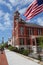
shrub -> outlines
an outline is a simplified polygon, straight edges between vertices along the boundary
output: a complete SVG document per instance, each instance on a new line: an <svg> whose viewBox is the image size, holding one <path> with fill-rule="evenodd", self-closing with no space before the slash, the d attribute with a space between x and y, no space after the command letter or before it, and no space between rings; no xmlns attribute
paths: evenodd
<svg viewBox="0 0 43 65"><path fill-rule="evenodd" d="M6 42L4 45L5 48L8 48L8 44Z"/></svg>
<svg viewBox="0 0 43 65"><path fill-rule="evenodd" d="M2 47L7 48L8 46L8 44L7 43L3 43L3 45L2 43L0 47Z"/></svg>
<svg viewBox="0 0 43 65"><path fill-rule="evenodd" d="M12 51L16 50L15 49L14 47L10 46L8 46L8 49Z"/></svg>
<svg viewBox="0 0 43 65"><path fill-rule="evenodd" d="M17 52L22 54L28 56L28 54L31 52L28 50L22 49L24 48L19 49L15 47L12 47L10 44L8 47L9 50Z"/></svg>
<svg viewBox="0 0 43 65"><path fill-rule="evenodd" d="M14 51L17 52L19 52L18 48L15 47Z"/></svg>
<svg viewBox="0 0 43 65"><path fill-rule="evenodd" d="M12 51L19 52L18 48L14 47L10 45L9 44L8 49Z"/></svg>
<svg viewBox="0 0 43 65"><path fill-rule="evenodd" d="M28 56L29 52L29 50L23 50L23 55L24 55Z"/></svg>
<svg viewBox="0 0 43 65"><path fill-rule="evenodd" d="M29 52L29 50L21 49L19 49L19 53L20 53L24 55L28 56Z"/></svg>
<svg viewBox="0 0 43 65"><path fill-rule="evenodd" d="M19 49L19 53L23 54L24 49Z"/></svg>
<svg viewBox="0 0 43 65"><path fill-rule="evenodd" d="M39 59L41 62L41 57L39 53L38 57L38 61Z"/></svg>

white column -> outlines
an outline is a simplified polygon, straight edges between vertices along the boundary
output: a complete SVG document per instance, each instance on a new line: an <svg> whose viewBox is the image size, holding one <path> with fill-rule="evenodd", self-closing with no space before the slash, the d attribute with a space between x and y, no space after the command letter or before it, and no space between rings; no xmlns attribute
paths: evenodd
<svg viewBox="0 0 43 65"><path fill-rule="evenodd" d="M37 53L37 49L36 38L34 38L35 44L33 47L34 54L35 53Z"/></svg>

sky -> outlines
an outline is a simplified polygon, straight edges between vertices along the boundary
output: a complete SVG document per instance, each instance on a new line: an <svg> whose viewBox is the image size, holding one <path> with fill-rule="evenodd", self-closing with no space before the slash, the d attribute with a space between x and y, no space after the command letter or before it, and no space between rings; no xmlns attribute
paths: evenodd
<svg viewBox="0 0 43 65"><path fill-rule="evenodd" d="M24 15L23 15L26 10L30 4L31 4L33 0L0 0L0 44L2 41L2 37L4 37L4 40L5 42L9 40L8 39L12 37L13 21L14 13L17 9L20 13L21 18L25 20L25 19ZM43 13L41 13L39 14L30 20L25 21L27 22L33 23L43 26Z"/></svg>

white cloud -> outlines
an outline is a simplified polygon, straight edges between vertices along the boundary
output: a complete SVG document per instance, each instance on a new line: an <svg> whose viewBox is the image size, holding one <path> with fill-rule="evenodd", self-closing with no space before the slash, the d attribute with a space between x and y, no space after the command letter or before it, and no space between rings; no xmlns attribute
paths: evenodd
<svg viewBox="0 0 43 65"><path fill-rule="evenodd" d="M0 27L2 27L2 24L0 22Z"/></svg>
<svg viewBox="0 0 43 65"><path fill-rule="evenodd" d="M6 21L4 26L1 22L0 25L0 30L4 31L9 29L13 29L9 26L9 22L6 23Z"/></svg>
<svg viewBox="0 0 43 65"><path fill-rule="evenodd" d="M11 4L5 1L1 0L0 0L0 4L4 4L5 5L11 10L13 10L13 8Z"/></svg>
<svg viewBox="0 0 43 65"><path fill-rule="evenodd" d="M1 24L0 22L0 30L4 31L10 29L12 29L12 26L10 26L10 22L4 22L4 24Z"/></svg>
<svg viewBox="0 0 43 65"><path fill-rule="evenodd" d="M8 13L7 12L5 16L4 14L4 22L5 20L4 25L9 28L10 27L11 27L12 20L10 18L10 14Z"/></svg>
<svg viewBox="0 0 43 65"><path fill-rule="evenodd" d="M20 14L23 14L26 10L28 8L24 8L19 10Z"/></svg>
<svg viewBox="0 0 43 65"><path fill-rule="evenodd" d="M25 5L29 4L34 0L9 0L9 1L13 8L14 7L16 6L17 10L18 10ZM11 9L12 9L12 8L11 7Z"/></svg>
<svg viewBox="0 0 43 65"><path fill-rule="evenodd" d="M15 0L9 0L10 3L14 5L15 4Z"/></svg>
<svg viewBox="0 0 43 65"><path fill-rule="evenodd" d="M21 5L31 4L30 3L34 0L22 0L20 1Z"/></svg>
<svg viewBox="0 0 43 65"><path fill-rule="evenodd" d="M6 6L11 10L13 10L13 8L10 3L7 3Z"/></svg>
<svg viewBox="0 0 43 65"><path fill-rule="evenodd" d="M7 21L9 20L10 14L8 13L7 12L4 16L4 20Z"/></svg>
<svg viewBox="0 0 43 65"><path fill-rule="evenodd" d="M1 10L0 11L0 17L2 17L5 13Z"/></svg>
<svg viewBox="0 0 43 65"><path fill-rule="evenodd" d="M13 10L13 8L11 4L4 1L3 0L3 4L7 6L10 10Z"/></svg>
<svg viewBox="0 0 43 65"><path fill-rule="evenodd" d="M15 6L19 3L21 3L19 1L21 0L9 0L10 3L14 6Z"/></svg>
<svg viewBox="0 0 43 65"><path fill-rule="evenodd" d="M10 3L14 6L19 5L17 4L24 6L22 5L27 5L25 4L32 2L34 0L9 0Z"/></svg>
<svg viewBox="0 0 43 65"><path fill-rule="evenodd" d="M8 13L4 13L1 9L0 11L1 15L0 16L0 20L1 22L1 18L4 22L2 23L0 22L0 30L2 30L11 29L12 25L12 21L10 17L10 14L7 12Z"/></svg>
<svg viewBox="0 0 43 65"><path fill-rule="evenodd" d="M9 21L8 22L4 22L4 24L7 28L8 27L11 25Z"/></svg>
<svg viewBox="0 0 43 65"><path fill-rule="evenodd" d="M43 26L43 17L39 17L38 19L37 17L37 23L42 26Z"/></svg>
<svg viewBox="0 0 43 65"><path fill-rule="evenodd" d="M18 8L23 6L27 4L29 4L34 0L9 0L9 2L7 2L4 0L0 0L0 4L3 4L7 6L10 10L11 12L13 10L13 6L17 6Z"/></svg>
<svg viewBox="0 0 43 65"><path fill-rule="evenodd" d="M32 19L25 21L28 22L36 24L43 26L43 17L42 16L37 18L33 20L30 20Z"/></svg>
<svg viewBox="0 0 43 65"><path fill-rule="evenodd" d="M27 20L26 22L31 22L31 20Z"/></svg>
<svg viewBox="0 0 43 65"><path fill-rule="evenodd" d="M0 0L0 3L4 1L2 0Z"/></svg>
<svg viewBox="0 0 43 65"><path fill-rule="evenodd" d="M2 30L2 31L6 29L4 27L0 22L0 30Z"/></svg>

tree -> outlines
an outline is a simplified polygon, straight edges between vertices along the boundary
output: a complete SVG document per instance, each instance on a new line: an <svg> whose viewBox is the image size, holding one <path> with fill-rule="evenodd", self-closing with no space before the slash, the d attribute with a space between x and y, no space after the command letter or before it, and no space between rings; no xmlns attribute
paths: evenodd
<svg viewBox="0 0 43 65"><path fill-rule="evenodd" d="M43 37L38 37L40 38L36 38L38 39L38 43L39 47L43 48Z"/></svg>

